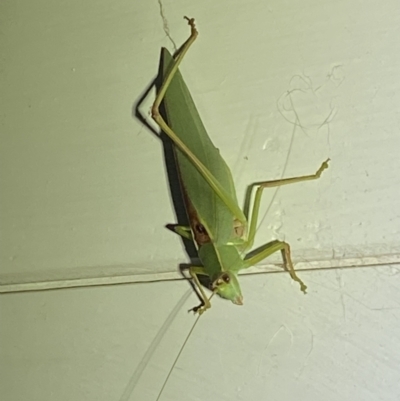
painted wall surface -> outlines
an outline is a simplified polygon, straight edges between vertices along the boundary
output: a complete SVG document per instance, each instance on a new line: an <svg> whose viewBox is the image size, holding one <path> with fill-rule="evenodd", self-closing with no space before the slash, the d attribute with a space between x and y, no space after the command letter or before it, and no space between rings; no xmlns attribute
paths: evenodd
<svg viewBox="0 0 400 401"><path fill-rule="evenodd" d="M243 277L242 283L246 304L241 307L219 300L214 300L212 309L200 318L169 378L160 399L164 401L182 400L229 401L269 399L279 401L309 400L344 401L392 401L399 398L400 336L400 287L398 269L383 266L373 269L307 272L302 275L310 287L309 295L303 296L285 275L248 275ZM196 319L185 311L198 302L193 295L187 300L188 288L182 281L71 289L26 293L3 294L0 299L1 326L0 385L2 400L63 401L75 400L90 401L155 401L187 335Z"/></svg>
<svg viewBox="0 0 400 401"><path fill-rule="evenodd" d="M364 3L307 1L300 4L255 2L165 2L161 13L159 3L155 2L67 2L2 2L1 9L1 165L1 236L1 272L4 284L48 280L175 272L177 264L187 261L180 241L163 226L175 220L166 179L161 142L132 116L132 109L157 72L160 46L174 47L165 31L179 46L190 33L182 15L196 16L200 35L181 68L210 134L231 167L241 200L247 185L255 181L313 173L328 156L333 161L322 180L281 188L273 200L273 189L265 194L257 245L277 237L291 242L296 262L333 260L333 266L343 258L381 257L391 255L390 263L399 252L398 172L399 126L398 12L398 1ZM140 108L147 116L153 96Z"/></svg>
<svg viewBox="0 0 400 401"><path fill-rule="evenodd" d="M199 320L159 400L193 399L206 400L321 400L394 400L400 394L399 373L399 211L400 81L399 55L400 3L396 0L355 2L343 1L137 1L1 1L0 5L0 292L15 292L0 295L0 398L7 400L156 400L162 384L195 320L184 312L197 302L183 281L96 287L89 286L179 277L176 266L188 260L180 240L163 227L175 221L160 141L133 116L135 105L157 73L160 48L179 46L190 33L182 15L195 16L200 34L181 68L208 131L232 170L240 200L251 182L313 173L325 158L333 159L322 180L271 190L265 194L256 246L275 238L291 242L295 261L311 291L305 298L284 273L243 276L245 306L241 308L215 299L212 310ZM273 257L258 269L273 272L279 259ZM19 291L73 286L88 287L23 293ZM154 94L149 96L140 109L147 116Z"/></svg>

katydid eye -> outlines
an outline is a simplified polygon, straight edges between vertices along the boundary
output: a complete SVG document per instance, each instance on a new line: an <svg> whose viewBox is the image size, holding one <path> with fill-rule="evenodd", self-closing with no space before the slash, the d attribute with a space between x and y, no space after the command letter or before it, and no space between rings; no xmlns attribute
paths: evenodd
<svg viewBox="0 0 400 401"><path fill-rule="evenodd" d="M224 284L228 284L231 280L230 276L226 273L220 275L216 281L215 280L211 287L213 289L215 289L223 285Z"/></svg>

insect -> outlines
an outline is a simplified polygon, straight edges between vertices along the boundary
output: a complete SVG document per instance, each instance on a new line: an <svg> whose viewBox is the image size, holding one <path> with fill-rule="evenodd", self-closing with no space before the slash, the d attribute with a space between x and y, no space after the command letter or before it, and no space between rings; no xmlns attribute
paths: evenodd
<svg viewBox="0 0 400 401"><path fill-rule="evenodd" d="M192 310L200 314L212 306L200 282L199 275L207 276L211 283L210 288L212 292L241 306L243 298L238 279L239 271L249 268L276 252L281 252L284 266L293 280L299 283L301 290L305 293L307 287L296 274L292 263L289 243L278 240L269 242L249 254L245 254L253 247L262 193L264 189L304 181L318 179L328 166L329 159L323 162L315 174L297 177L254 183L251 187L255 192L251 208L245 207L243 212L239 206L231 173L228 166L207 134L188 89L178 69L181 62L198 35L194 20L186 17L192 33L173 58L166 48L162 48L162 83L152 107L152 117L161 129L172 141L174 145L181 186L190 226L174 226L176 233L195 242L201 264L189 266L189 272L202 300L201 304ZM162 101L166 112L166 121L161 115L159 109ZM250 198L245 204L250 204Z"/></svg>

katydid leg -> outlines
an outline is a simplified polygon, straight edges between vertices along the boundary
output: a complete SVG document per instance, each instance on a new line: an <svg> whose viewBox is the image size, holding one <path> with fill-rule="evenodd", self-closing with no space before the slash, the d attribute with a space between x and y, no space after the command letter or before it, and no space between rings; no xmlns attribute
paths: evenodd
<svg viewBox="0 0 400 401"><path fill-rule="evenodd" d="M170 70L165 78L157 95L154 103L152 107L152 115L159 115L159 108L161 103L172 80L179 67L179 66L190 47L196 39L198 35L198 32L195 26L195 22L193 18L191 19L185 17L189 24L191 28L191 34L189 37L181 47L178 53L175 58Z"/></svg>
<svg viewBox="0 0 400 401"><path fill-rule="evenodd" d="M263 260L272 254L279 251L281 252L283 260L285 270L288 271L292 279L300 284L300 288L302 292L306 293L307 287L301 279L297 276L292 262L289 244L283 241L276 240L266 244L262 246L249 258L245 258L244 263L244 269L252 266Z"/></svg>
<svg viewBox="0 0 400 401"><path fill-rule="evenodd" d="M327 159L314 174L277 180L267 181L253 184L253 186L258 186L255 196L252 208L251 218L247 240L244 244L244 249L250 249L253 245L255 237L262 193L264 188L274 187L305 181L317 179L319 178L324 170L328 168L329 159ZM299 283L301 290L305 293L307 288L300 278L296 275L291 257L290 248L289 244L283 241L276 240L262 246L250 257L245 259L245 268L252 266L274 253L279 251L281 252L284 264L284 268L289 272L293 280ZM248 213L248 209L245 214L247 217Z"/></svg>
<svg viewBox="0 0 400 401"><path fill-rule="evenodd" d="M184 226L175 224L168 224L167 227L169 229L182 237L193 241L193 236L191 230L192 229L188 226Z"/></svg>
<svg viewBox="0 0 400 401"><path fill-rule="evenodd" d="M201 315L204 311L212 307L209 299L205 293L204 289L199 280L198 275L204 275L208 276L203 267L199 266L190 266L189 268L189 272L192 278L195 285L199 291L202 299L202 304L198 306L193 308L192 311Z"/></svg>
<svg viewBox="0 0 400 401"><path fill-rule="evenodd" d="M248 234L248 238L245 244L244 249L250 249L253 245L255 237L260 206L262 193L264 188L278 187L279 186L306 181L318 179L321 175L324 170L328 168L328 163L330 158L323 162L315 174L296 177L275 180L256 183L251 185L249 196L251 195L251 191L254 187L258 186L253 203L250 224ZM248 210L245 211L245 216L248 217Z"/></svg>
<svg viewBox="0 0 400 401"><path fill-rule="evenodd" d="M162 117L159 111L159 108L162 101L174 76L178 70L178 68L188 50L197 37L198 33L195 27L194 19L186 18L191 28L191 35L183 45L181 48L172 65L165 77L151 110L152 117L158 125L173 142L188 158L196 167L199 172L222 201L237 219L244 224L246 224L246 220L242 211L238 205L232 202L231 198L229 195L209 170L188 147L171 128Z"/></svg>

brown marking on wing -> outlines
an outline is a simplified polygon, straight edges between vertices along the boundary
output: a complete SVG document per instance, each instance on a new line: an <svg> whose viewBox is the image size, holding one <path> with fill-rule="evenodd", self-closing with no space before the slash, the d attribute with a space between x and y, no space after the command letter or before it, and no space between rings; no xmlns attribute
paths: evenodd
<svg viewBox="0 0 400 401"><path fill-rule="evenodd" d="M185 205L187 214L189 219L192 230L196 243L200 246L211 242L211 240L206 229L200 220L198 214L188 196L185 187L181 181L181 186Z"/></svg>
<svg viewBox="0 0 400 401"><path fill-rule="evenodd" d="M186 210L194 237L195 241L199 247L207 243L211 243L211 239L206 229L200 220L198 214L193 205L188 195L181 176L179 169L179 165L177 162L177 169L181 187ZM244 235L246 230L242 223L237 219L233 219L233 229L232 234L233 238L242 238Z"/></svg>

